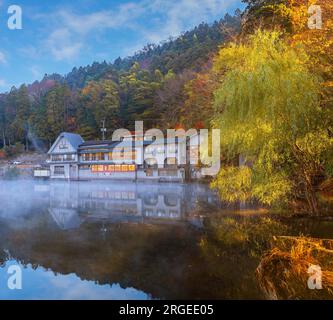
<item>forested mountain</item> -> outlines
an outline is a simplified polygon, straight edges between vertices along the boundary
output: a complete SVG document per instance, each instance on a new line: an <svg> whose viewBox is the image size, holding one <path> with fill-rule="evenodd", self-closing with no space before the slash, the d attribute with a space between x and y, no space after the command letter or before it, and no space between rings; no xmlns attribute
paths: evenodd
<svg viewBox="0 0 333 320"><path fill-rule="evenodd" d="M132 128L135 120L144 120L147 127L152 126L164 127L178 123L180 119L180 114L185 102L185 88L200 72L206 68L212 56L216 53L219 46L239 32L240 28L241 13L238 9L233 16L228 14L222 19L210 25L203 23L191 30L174 39L170 39L160 44L149 44L131 57L115 59L114 63L102 62L95 62L91 65L84 67L74 68L68 75L62 76L58 74L46 75L42 81L12 89L9 93L0 95L0 146L10 146L16 143L24 144L28 148L40 146L48 147L61 131L72 131L79 132L85 139L96 139L100 137L100 122L105 119L109 135L119 126ZM177 117L173 116L175 111L179 111Z"/></svg>

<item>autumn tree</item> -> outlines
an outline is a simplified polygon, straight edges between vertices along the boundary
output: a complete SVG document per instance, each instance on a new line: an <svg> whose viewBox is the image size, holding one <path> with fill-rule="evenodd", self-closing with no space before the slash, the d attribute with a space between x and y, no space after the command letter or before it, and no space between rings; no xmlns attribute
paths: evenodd
<svg viewBox="0 0 333 320"><path fill-rule="evenodd" d="M210 127L210 122L212 118L213 114L213 97L214 91L217 86L216 78L216 74L210 70L210 66L208 66L201 72L196 74L195 77L185 84L184 88L185 100L182 107L180 111L180 121L184 127L189 128L194 128L198 129Z"/></svg>
<svg viewBox="0 0 333 320"><path fill-rule="evenodd" d="M131 128L134 127L134 122L140 120L145 122L148 126L154 127L156 125L158 116L157 111L154 107L154 101L157 90L161 88L161 79L162 75L157 69L152 73L142 68L138 63L134 63L128 72L122 73L119 80L120 86L121 107L120 114L124 126Z"/></svg>
<svg viewBox="0 0 333 320"><path fill-rule="evenodd" d="M101 123L104 120L110 132L118 128L120 124L120 100L118 84L111 80L104 80L99 82L93 81L89 82L86 87L81 90L79 98L79 106L77 109L78 122L79 132L83 134L86 137L92 135L96 137L99 136Z"/></svg>
<svg viewBox="0 0 333 320"><path fill-rule="evenodd" d="M222 169L212 185L219 190L221 196L230 200L242 200L255 199L264 204L269 205L284 202L290 203L293 199L302 198L306 200L309 214L318 214L318 205L316 195L316 185L321 177L328 174L333 159L328 155L332 154L333 140L328 130L332 116L331 111L321 106L321 79L309 71L308 66L309 56L301 49L294 49L281 39L281 34L277 32L267 32L257 31L246 43L232 44L227 48L222 49L215 60L214 69L224 73L219 86L215 93L215 105L216 113L213 125L221 129L223 152L230 161L241 155L247 165L238 167L228 166Z"/></svg>

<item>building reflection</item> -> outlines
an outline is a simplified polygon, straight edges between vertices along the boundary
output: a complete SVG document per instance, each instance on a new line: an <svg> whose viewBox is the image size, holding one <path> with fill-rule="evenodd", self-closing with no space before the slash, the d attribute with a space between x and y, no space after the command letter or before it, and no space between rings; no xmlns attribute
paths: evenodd
<svg viewBox="0 0 333 320"><path fill-rule="evenodd" d="M43 192L45 196L49 197L49 211L53 219L62 230L77 228L84 222L95 221L102 221L126 223L179 223L190 222L197 226L201 226L200 216L193 216L194 208L200 201L207 203L218 201L215 197L204 188L199 185L161 185L127 184L112 185L103 183L93 184L82 183L62 184L53 183L45 186L44 189L38 188L36 192Z"/></svg>

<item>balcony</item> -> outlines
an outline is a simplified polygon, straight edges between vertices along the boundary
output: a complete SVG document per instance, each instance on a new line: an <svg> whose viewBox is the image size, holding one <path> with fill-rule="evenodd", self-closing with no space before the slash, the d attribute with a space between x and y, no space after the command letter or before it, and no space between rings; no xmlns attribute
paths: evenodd
<svg viewBox="0 0 333 320"><path fill-rule="evenodd" d="M45 162L50 163L57 163L72 162L76 162L77 160L76 155L74 154L70 154L66 155L53 155Z"/></svg>

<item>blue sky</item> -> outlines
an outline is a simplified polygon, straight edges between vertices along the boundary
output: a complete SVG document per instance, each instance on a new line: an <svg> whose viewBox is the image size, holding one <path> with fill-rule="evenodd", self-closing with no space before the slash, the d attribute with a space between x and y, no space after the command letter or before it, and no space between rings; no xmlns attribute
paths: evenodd
<svg viewBox="0 0 333 320"><path fill-rule="evenodd" d="M124 57L131 55L148 43L157 43L172 36L176 36L202 22L211 22L222 17L227 12L233 13L235 9L244 7L240 0L97 0L43 0L0 0L0 92L4 92L10 89L13 85L17 86L23 83L29 83L42 78L45 73L55 73L66 74L75 66L84 66L90 64L94 61L106 61L111 62L119 56ZM7 11L9 6L15 4L21 6L23 13L23 30L8 30L7 25L8 15Z"/></svg>

